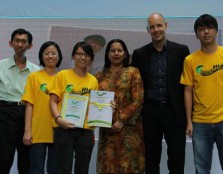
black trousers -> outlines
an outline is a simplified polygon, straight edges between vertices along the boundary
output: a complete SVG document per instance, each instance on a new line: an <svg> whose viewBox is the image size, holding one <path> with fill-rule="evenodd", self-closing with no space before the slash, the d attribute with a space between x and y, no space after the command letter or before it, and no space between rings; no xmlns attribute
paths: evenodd
<svg viewBox="0 0 223 174"><path fill-rule="evenodd" d="M160 174L160 164L162 149L162 143L163 137L167 144L167 152L168 158L167 165L169 170L169 174L184 174L185 154L186 136L185 131L185 127L180 126L177 122L173 113L171 106L159 106L145 101L142 112L144 134L145 150L146 170L146 174Z"/></svg>
<svg viewBox="0 0 223 174"><path fill-rule="evenodd" d="M74 155L75 153L74 173L77 174L86 174L90 173L89 170L89 166L91 158L92 151L94 146L94 133L92 130L76 128L74 129L65 129L67 130L58 127L54 129L54 143L58 160L59 165L58 166L59 169L58 174L71 174L72 172Z"/></svg>
<svg viewBox="0 0 223 174"><path fill-rule="evenodd" d="M29 172L29 147L24 145L22 141L24 132L24 125L25 107L23 106L2 106L1 104L0 109L0 173L3 174L9 174L11 166L12 166L14 158L15 151L16 149L18 154L18 158L17 161L19 174L28 174Z"/></svg>

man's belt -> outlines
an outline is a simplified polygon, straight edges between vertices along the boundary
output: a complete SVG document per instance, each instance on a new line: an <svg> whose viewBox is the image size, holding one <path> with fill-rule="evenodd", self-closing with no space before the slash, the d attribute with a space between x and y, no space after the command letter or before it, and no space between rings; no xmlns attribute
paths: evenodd
<svg viewBox="0 0 223 174"><path fill-rule="evenodd" d="M8 101L0 100L0 106L25 106L25 103L20 101L16 102Z"/></svg>

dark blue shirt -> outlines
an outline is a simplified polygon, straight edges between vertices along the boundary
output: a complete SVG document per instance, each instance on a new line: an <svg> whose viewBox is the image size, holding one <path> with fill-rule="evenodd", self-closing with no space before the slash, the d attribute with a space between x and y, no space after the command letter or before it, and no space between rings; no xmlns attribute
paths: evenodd
<svg viewBox="0 0 223 174"><path fill-rule="evenodd" d="M166 46L165 44L163 48L160 52L158 51L153 47L151 56L150 69L148 77L149 77L148 89L146 89L146 99L156 101L168 101L167 84L167 51Z"/></svg>

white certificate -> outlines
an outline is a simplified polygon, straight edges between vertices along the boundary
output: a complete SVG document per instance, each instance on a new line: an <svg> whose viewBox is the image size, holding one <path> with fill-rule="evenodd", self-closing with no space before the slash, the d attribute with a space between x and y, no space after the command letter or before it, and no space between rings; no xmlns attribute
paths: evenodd
<svg viewBox="0 0 223 174"><path fill-rule="evenodd" d="M83 128L86 115L87 105L88 107L88 101L89 97L81 95L71 94L67 94L67 92L64 96L63 102L62 105L61 114L62 118L72 123L77 127Z"/></svg>
<svg viewBox="0 0 223 174"><path fill-rule="evenodd" d="M112 108L110 102L113 101L114 101L114 92L108 91L101 91L91 90L90 95L89 109L88 116L88 124L89 126L104 127L111 127L112 125Z"/></svg>

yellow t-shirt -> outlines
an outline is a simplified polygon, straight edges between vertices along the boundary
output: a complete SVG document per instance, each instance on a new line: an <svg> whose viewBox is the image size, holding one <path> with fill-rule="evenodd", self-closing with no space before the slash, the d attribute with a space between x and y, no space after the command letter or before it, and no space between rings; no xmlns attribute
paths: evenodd
<svg viewBox="0 0 223 174"><path fill-rule="evenodd" d="M181 84L187 85L193 87L193 116L192 118L193 122L206 123L217 123L223 121L223 99L222 95L223 87L223 46L218 46L217 50L211 54L207 54L199 50L190 55L186 57L184 64L184 69L181 78Z"/></svg>
<svg viewBox="0 0 223 174"><path fill-rule="evenodd" d="M49 98L50 100L49 92L50 90L55 76L52 76L47 73L43 70L39 70L41 71L34 72L29 75L22 98L23 101L27 101L33 105L32 126L32 133L33 143L52 143L53 141L53 130L52 121L54 121L54 119L51 114L51 112L49 106Z"/></svg>
<svg viewBox="0 0 223 174"><path fill-rule="evenodd" d="M84 77L80 77L74 73L73 69L69 69L67 70L63 70L58 73L55 78L53 84L52 88L50 92L58 96L60 101L58 104L59 112L61 109L63 97L65 93L73 93L82 95L89 96L90 90L98 90L98 84L97 80L94 76L89 73ZM87 129L92 129L92 127L89 127L87 124L88 115L86 115L85 119L84 128ZM57 126L59 125L54 125Z"/></svg>

